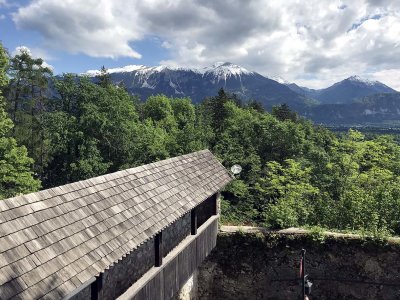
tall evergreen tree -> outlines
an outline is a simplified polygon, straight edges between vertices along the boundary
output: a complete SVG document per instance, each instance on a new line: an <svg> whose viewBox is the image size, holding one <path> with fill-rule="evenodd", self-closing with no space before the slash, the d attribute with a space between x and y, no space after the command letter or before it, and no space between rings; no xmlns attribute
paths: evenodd
<svg viewBox="0 0 400 300"><path fill-rule="evenodd" d="M298 116L296 112L292 111L286 103L276 106L273 106L272 111L272 115L274 115L278 120L282 121L286 120L290 120L295 122L298 118Z"/></svg>
<svg viewBox="0 0 400 300"><path fill-rule="evenodd" d="M19 147L15 139L8 136L13 126L12 122L4 109L5 104L2 94L2 89L6 86L8 79L6 74L6 70L8 65L8 56L0 43L0 199L11 197L18 194L22 194L35 191L40 187L40 181L33 178L33 174L30 168L33 162L33 160L27 156L27 151L24 146Z"/></svg>
<svg viewBox="0 0 400 300"><path fill-rule="evenodd" d="M103 87L106 87L112 84L111 76L110 75L104 65L103 65L100 70L100 74L95 77L98 79L98 84Z"/></svg>
<svg viewBox="0 0 400 300"><path fill-rule="evenodd" d="M8 88L7 96L8 100L8 109L12 117L14 124L13 135L19 143L27 147L29 155L35 160L34 169L41 177L47 160L47 151L44 131L43 126L43 115L47 108L48 84L53 72L46 66L41 58L33 58L28 49L22 48L18 54L11 58L10 65L8 72L11 79Z"/></svg>

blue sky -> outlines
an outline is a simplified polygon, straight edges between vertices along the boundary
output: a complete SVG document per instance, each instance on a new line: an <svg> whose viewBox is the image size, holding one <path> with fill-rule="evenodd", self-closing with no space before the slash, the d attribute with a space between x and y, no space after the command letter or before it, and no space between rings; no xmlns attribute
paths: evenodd
<svg viewBox="0 0 400 300"><path fill-rule="evenodd" d="M140 59L122 56L113 58L101 57L94 57L81 53L71 53L62 49L43 47L43 37L39 31L26 29L18 28L13 20L12 14L18 11L18 8L31 3L31 1L8 1L6 5L0 6L0 40L12 55L17 47L25 46L31 50L32 54L43 58L53 67L56 74L66 72L80 73L92 69L100 69L104 64L108 68L118 67L132 64L157 65L162 61L169 58L169 54L166 48L161 47L162 41L158 38L154 36L145 36L142 40L131 42L130 46L136 49L140 53L144 53Z"/></svg>
<svg viewBox="0 0 400 300"><path fill-rule="evenodd" d="M378 80L400 91L400 0L311 0L301 3L295 0L276 1L262 0L141 0L26 0L22 1L0 0L0 39L10 53L15 53L17 47L24 46L29 48L33 56L41 57L54 68L54 73L73 72L79 73L90 69L111 68L134 64L141 64L151 66L162 64L189 67L203 67L218 61L229 61L267 76L278 76L307 87L321 88L353 75L357 75L372 80Z"/></svg>

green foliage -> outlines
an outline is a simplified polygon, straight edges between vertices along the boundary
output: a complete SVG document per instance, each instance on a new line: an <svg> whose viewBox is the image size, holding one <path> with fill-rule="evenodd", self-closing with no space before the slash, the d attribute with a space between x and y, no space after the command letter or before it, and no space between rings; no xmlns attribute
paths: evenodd
<svg viewBox="0 0 400 300"><path fill-rule="evenodd" d="M196 116L196 111L194 106L188 98L169 98L163 95L150 96L141 108L143 116L144 122L149 127L147 132L150 134L148 140L150 144L146 147L151 158L145 162L152 162L151 157L160 159L192 152L207 148L207 129L203 129L203 127Z"/></svg>
<svg viewBox="0 0 400 300"><path fill-rule="evenodd" d="M291 110L287 104L283 104L278 106L273 106L271 114L281 121L287 120L296 121L298 118L298 114Z"/></svg>
<svg viewBox="0 0 400 300"><path fill-rule="evenodd" d="M213 151L227 168L237 163L243 167L242 173L225 189L222 209L224 222L239 224L257 223L276 228L295 226L317 226L341 230L362 231L377 237L389 234L400 234L400 209L399 177L400 147L391 136L378 136L368 139L359 132L351 130L345 135L339 138L324 128L315 126L293 114L284 107L276 108L272 115L255 110L250 106L244 108L238 107L228 94L218 96L202 104L201 113L209 113L202 120L213 129L215 140L210 144ZM220 116L218 127L210 116L210 102L219 99Z"/></svg>
<svg viewBox="0 0 400 300"><path fill-rule="evenodd" d="M33 160L27 156L27 151L25 147L18 146L16 140L8 136L8 133L12 130L13 124L4 109L4 99L2 95L2 89L7 83L6 69L8 62L7 54L0 43L0 199L11 197L20 194L36 191L40 186L40 181L34 178L31 169L31 167Z"/></svg>
<svg viewBox="0 0 400 300"><path fill-rule="evenodd" d="M8 100L8 110L15 126L12 131L12 135L19 143L26 146L29 154L34 160L33 169L41 178L48 156L47 148L48 142L45 138L42 114L48 101L47 90L49 81L52 75L52 71L46 66L41 58L33 58L27 49L23 49L17 54L11 58L8 73L11 79L6 92Z"/></svg>
<svg viewBox="0 0 400 300"><path fill-rule="evenodd" d="M302 167L300 163L288 158L283 165L276 162L268 162L266 168L266 176L260 179L257 187L259 194L263 196L260 200L265 208L264 212L265 222L271 226L280 228L288 226L299 226L307 224L308 219L312 212L313 207L312 202L320 190L310 184L311 172L311 168Z"/></svg>
<svg viewBox="0 0 400 300"><path fill-rule="evenodd" d="M55 81L55 85L60 95L60 99L55 99L52 103L54 110L43 115L46 132L46 137L50 142L50 158L46 168L46 172L44 178L46 186L52 186L83 179L114 171L137 164L137 154L140 150L137 143L139 139L138 134L140 129L137 113L130 96L122 89L112 85L96 85L87 78L79 78L72 75L66 75L64 79Z"/></svg>
<svg viewBox="0 0 400 300"><path fill-rule="evenodd" d="M33 160L27 156L27 151L24 146L18 147L15 139L7 137L0 136L0 199L7 198L17 195L37 191L40 187L40 181L34 178L33 177L33 172L31 171L31 167Z"/></svg>
<svg viewBox="0 0 400 300"><path fill-rule="evenodd" d="M318 226L313 226L309 229L309 233L308 234L314 242L324 243L327 238L327 237L324 232L324 229Z"/></svg>
<svg viewBox="0 0 400 300"><path fill-rule="evenodd" d="M202 109L203 117L206 121L214 133L214 140L211 141L211 146L215 146L216 142L217 144L225 128L225 122L228 113L225 104L232 102L233 104L233 99L221 88L219 91L217 96L205 99L202 104Z"/></svg>
<svg viewBox="0 0 400 300"><path fill-rule="evenodd" d="M33 169L38 174L46 188L207 148L217 156L225 167L229 168L234 164L240 164L243 170L224 191L221 206L223 222L234 224L261 224L275 228L294 226L313 226L333 229L357 231L379 238L392 234L400 234L400 146L394 138L389 136L366 137L359 132L351 130L340 138L326 129L301 118L286 105L274 107L271 113L265 112L258 102L252 101L245 105L234 95L230 95L221 89L216 96L208 98L196 107L188 98L173 98L162 95L152 95L144 103L128 94L123 87L113 85L104 66L95 83L89 78L66 74L60 79L53 78L41 59L34 59L25 51L13 58L8 72L12 80L7 87L7 105L12 121L0 104L0 198L36 190L40 183L32 177L32 159L28 158L26 148L18 146L10 134L27 147L29 154L36 160ZM7 58L3 50L0 56L1 67L0 82L2 86L7 85ZM56 96L49 100L48 82L55 86ZM316 228L314 238L321 239ZM13 130L12 119L16 125Z"/></svg>

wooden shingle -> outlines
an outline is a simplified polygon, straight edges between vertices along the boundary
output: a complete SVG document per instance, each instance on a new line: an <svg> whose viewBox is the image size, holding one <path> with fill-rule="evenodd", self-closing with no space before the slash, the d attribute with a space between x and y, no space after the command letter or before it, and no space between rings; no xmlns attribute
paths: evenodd
<svg viewBox="0 0 400 300"><path fill-rule="evenodd" d="M17 298L22 299L42 298L49 299L55 295L62 297L71 292L81 284L102 272L192 209L218 191L231 180L231 176L208 149L154 163L30 194L7 199L0 201L0 291L1 299Z"/></svg>

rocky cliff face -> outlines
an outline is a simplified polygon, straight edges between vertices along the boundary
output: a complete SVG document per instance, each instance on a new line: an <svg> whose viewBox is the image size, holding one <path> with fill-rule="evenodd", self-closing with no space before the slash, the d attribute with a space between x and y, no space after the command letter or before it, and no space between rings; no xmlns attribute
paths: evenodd
<svg viewBox="0 0 400 300"><path fill-rule="evenodd" d="M310 299L400 299L400 267L398 263L400 256L400 245L381 246L375 243L366 243L360 240L338 239L329 239L322 243L306 237L259 235L245 234L225 234L219 236L216 248L199 270L199 282L198 299L204 300L255 299L300 299L299 270L300 251L303 247L307 250L306 259L306 272L311 278L313 282L313 289Z"/></svg>

